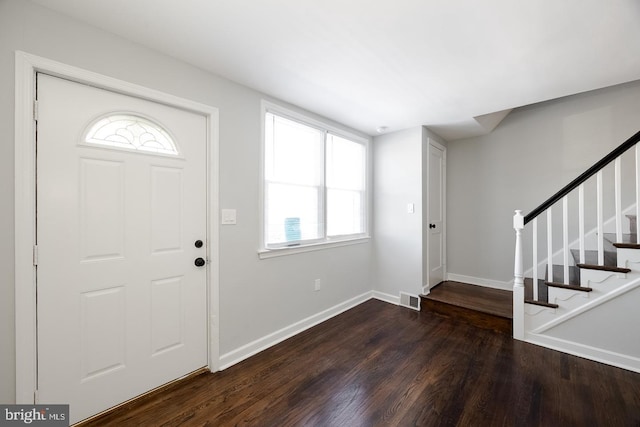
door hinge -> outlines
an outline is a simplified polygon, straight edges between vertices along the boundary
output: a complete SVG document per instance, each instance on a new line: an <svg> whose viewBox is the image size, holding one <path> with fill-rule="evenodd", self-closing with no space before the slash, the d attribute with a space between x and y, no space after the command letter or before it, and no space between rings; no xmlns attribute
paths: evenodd
<svg viewBox="0 0 640 427"><path fill-rule="evenodd" d="M38 265L38 247L39 246L35 245L33 247L33 265L36 266Z"/></svg>
<svg viewBox="0 0 640 427"><path fill-rule="evenodd" d="M34 100L33 103L33 118L35 121L39 121L38 120L39 115L38 100Z"/></svg>

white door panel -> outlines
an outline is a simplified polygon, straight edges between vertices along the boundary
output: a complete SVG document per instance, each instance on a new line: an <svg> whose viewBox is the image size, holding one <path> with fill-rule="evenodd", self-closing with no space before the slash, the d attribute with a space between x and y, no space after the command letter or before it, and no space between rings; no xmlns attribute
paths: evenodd
<svg viewBox="0 0 640 427"><path fill-rule="evenodd" d="M198 114L40 74L38 78L39 115L37 145L37 237L39 256L37 287L38 301L38 388L41 403L70 403L72 422L76 422L207 365L207 344L206 267L195 267L193 259L206 256L206 247L196 248L193 243L206 237L206 118ZM83 143L83 137L88 127L99 117L118 112L136 114L160 124L176 139L179 152L176 157Z"/></svg>
<svg viewBox="0 0 640 427"><path fill-rule="evenodd" d="M432 287L443 281L445 272L444 257L444 191L445 174L444 163L444 150L429 143L429 164L428 177L429 205L428 209L429 227L428 261L429 279L429 286Z"/></svg>

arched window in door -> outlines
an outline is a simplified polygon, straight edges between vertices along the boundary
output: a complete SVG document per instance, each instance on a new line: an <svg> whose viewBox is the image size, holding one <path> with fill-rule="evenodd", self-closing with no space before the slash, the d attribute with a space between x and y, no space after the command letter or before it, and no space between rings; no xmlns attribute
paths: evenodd
<svg viewBox="0 0 640 427"><path fill-rule="evenodd" d="M161 126L144 117L131 114L116 113L105 116L95 121L89 128L84 139L84 143L106 146L120 149L168 155L179 155L177 145L167 131Z"/></svg>

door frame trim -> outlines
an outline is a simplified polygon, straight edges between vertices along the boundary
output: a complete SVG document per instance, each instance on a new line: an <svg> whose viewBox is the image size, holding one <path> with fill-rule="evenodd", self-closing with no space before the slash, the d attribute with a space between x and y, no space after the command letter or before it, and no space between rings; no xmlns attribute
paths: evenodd
<svg viewBox="0 0 640 427"><path fill-rule="evenodd" d="M33 404L37 388L36 270L34 264L34 246L36 242L36 163L34 105L36 90L36 73L41 72L68 80L190 111L205 116L207 125L207 240L209 244L207 249L208 335L208 368L212 371L219 371L219 168L219 112L217 108L86 70L20 51L15 52L15 155L14 159L15 193L14 229L15 307L15 346L16 404Z"/></svg>

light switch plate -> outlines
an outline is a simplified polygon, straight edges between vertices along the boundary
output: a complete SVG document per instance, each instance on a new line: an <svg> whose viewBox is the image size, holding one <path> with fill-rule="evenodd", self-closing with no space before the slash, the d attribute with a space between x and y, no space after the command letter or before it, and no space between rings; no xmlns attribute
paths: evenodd
<svg viewBox="0 0 640 427"><path fill-rule="evenodd" d="M235 225L236 223L236 210L234 209L222 209L221 212L221 224L226 225Z"/></svg>
<svg viewBox="0 0 640 427"><path fill-rule="evenodd" d="M408 203L407 206L407 213L410 214L414 214L415 212L415 207L414 203Z"/></svg>

